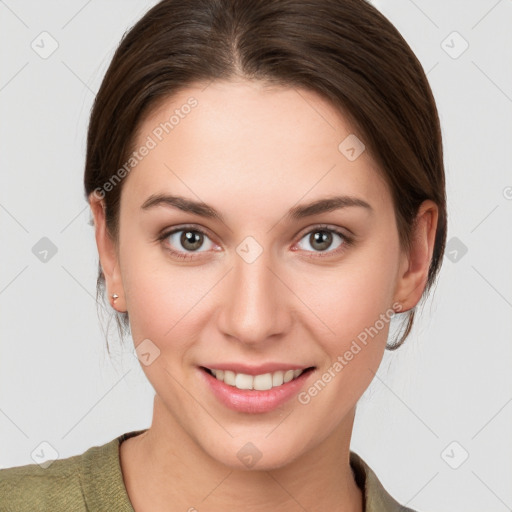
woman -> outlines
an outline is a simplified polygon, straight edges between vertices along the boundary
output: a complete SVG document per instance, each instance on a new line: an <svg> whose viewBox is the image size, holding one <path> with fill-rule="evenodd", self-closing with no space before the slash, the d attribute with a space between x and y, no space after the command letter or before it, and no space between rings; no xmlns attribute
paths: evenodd
<svg viewBox="0 0 512 512"><path fill-rule="evenodd" d="M357 402L372 380L386 348L394 350L404 342L412 325L415 307L434 283L442 259L446 235L446 209L441 135L435 102L421 65L399 33L375 8L361 0L257 0L164 0L151 9L123 38L99 90L90 118L84 184L94 221L100 264L99 291L105 290L122 329L129 328L141 365L156 394L151 428L124 434L103 445L44 467L30 465L0 471L0 495L7 510L248 510L337 510L349 512L406 510L389 495L367 463L349 448ZM400 338L387 346L390 321L398 313L406 320Z"/></svg>

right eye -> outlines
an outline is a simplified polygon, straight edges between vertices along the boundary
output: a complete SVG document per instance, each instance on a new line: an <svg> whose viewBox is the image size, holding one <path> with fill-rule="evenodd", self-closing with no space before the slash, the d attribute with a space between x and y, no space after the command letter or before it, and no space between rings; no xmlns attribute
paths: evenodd
<svg viewBox="0 0 512 512"><path fill-rule="evenodd" d="M206 233L197 227L191 227L183 226L164 233L159 237L167 250L174 256L178 258L187 260L194 259L193 253L198 253L207 252L216 246L210 239ZM199 250L208 240L206 250Z"/></svg>

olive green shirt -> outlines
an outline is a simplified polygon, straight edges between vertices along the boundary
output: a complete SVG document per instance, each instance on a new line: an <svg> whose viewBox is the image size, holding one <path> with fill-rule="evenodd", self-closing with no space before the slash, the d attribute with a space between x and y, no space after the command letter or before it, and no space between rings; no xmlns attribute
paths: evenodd
<svg viewBox="0 0 512 512"><path fill-rule="evenodd" d="M134 512L124 484L119 457L119 446L124 440L141 433L146 430L139 430L126 433L103 445L91 447L82 454L55 460L46 469L37 464L32 464L0 470L0 512L94 512L98 511L119 512ZM415 512L410 509L402 506L388 494L370 467L355 453L350 451L350 462L357 484L363 490L364 504L364 512Z"/></svg>

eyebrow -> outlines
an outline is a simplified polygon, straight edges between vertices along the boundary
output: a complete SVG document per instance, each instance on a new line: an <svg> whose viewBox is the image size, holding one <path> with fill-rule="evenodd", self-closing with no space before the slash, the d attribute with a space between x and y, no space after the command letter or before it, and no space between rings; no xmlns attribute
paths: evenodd
<svg viewBox="0 0 512 512"><path fill-rule="evenodd" d="M366 209L370 212L374 211L371 205L365 201L359 198L350 196L336 196L317 200L303 205L296 206L290 209L285 216L288 220L299 220L303 218L340 209L351 207L361 207ZM205 203L192 200L181 196L162 194L153 194L142 204L141 209L146 210L156 207L161 206L173 207L185 212L194 214L202 217L216 219L224 223L224 219L221 213Z"/></svg>

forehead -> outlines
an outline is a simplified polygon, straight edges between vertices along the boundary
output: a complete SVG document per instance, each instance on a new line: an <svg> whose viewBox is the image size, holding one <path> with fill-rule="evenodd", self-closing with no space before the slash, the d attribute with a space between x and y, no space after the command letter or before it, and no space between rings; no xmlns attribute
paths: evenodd
<svg viewBox="0 0 512 512"><path fill-rule="evenodd" d="M303 197L309 199L334 192L363 196L369 201L389 200L388 190L367 150L356 157L346 150L355 149L355 156L363 149L361 137L357 135L347 119L327 101L312 91L280 86L269 86L259 82L216 82L187 87L164 101L146 117L139 127L134 146L136 150L146 145L152 147L129 174L126 193L133 200L157 192L175 192L202 200L223 210L240 200L240 205L263 209L277 202L293 205Z"/></svg>

